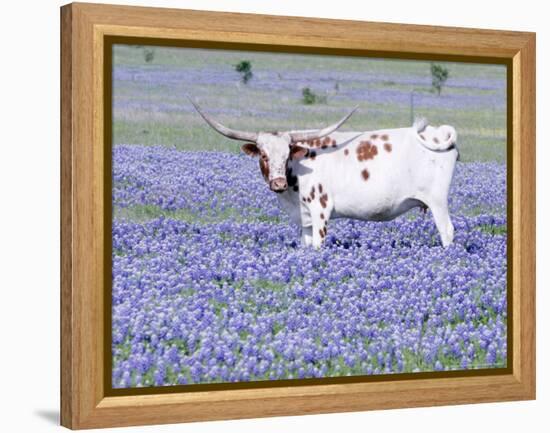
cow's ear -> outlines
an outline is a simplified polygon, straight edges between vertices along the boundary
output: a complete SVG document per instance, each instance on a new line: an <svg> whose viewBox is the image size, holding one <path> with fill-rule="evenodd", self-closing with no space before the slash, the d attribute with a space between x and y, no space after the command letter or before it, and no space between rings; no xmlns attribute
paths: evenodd
<svg viewBox="0 0 550 433"><path fill-rule="evenodd" d="M256 144L254 143L245 143L241 148L247 155L252 156L258 156L260 152Z"/></svg>
<svg viewBox="0 0 550 433"><path fill-rule="evenodd" d="M293 145L290 150L290 158L292 159L296 159L305 157L308 153L308 149L297 145Z"/></svg>

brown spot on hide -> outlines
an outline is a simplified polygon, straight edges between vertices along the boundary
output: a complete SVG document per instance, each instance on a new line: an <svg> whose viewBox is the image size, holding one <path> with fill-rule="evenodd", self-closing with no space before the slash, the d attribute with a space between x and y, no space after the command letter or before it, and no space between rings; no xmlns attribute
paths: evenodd
<svg viewBox="0 0 550 433"><path fill-rule="evenodd" d="M349 153L349 150L347 149L344 150L344 154L346 157Z"/></svg>
<svg viewBox="0 0 550 433"><path fill-rule="evenodd" d="M305 148L298 145L293 145L290 150L290 159L292 159L292 160L301 158L307 156L309 150Z"/></svg>
<svg viewBox="0 0 550 433"><path fill-rule="evenodd" d="M315 188L313 185L310 193L310 196L311 200L314 200L315 196Z"/></svg>
<svg viewBox="0 0 550 433"><path fill-rule="evenodd" d="M323 229L323 235L326 236L327 234L327 227L325 224L325 227Z"/></svg>
<svg viewBox="0 0 550 433"><path fill-rule="evenodd" d="M260 167L261 172L265 180L268 181L269 177L269 170L268 159L262 156L259 161Z"/></svg>
<svg viewBox="0 0 550 433"><path fill-rule="evenodd" d="M392 144L390 143L386 143L384 144L384 148L387 152L391 152L392 150Z"/></svg>
<svg viewBox="0 0 550 433"><path fill-rule="evenodd" d="M420 138L423 140L425 140L425 136L423 134L419 134Z"/></svg>
<svg viewBox="0 0 550 433"><path fill-rule="evenodd" d="M374 140L378 138L378 134L372 134L370 138Z"/></svg>
<svg viewBox="0 0 550 433"><path fill-rule="evenodd" d="M327 207L328 197L328 196L325 192L320 198L320 202L322 207L325 208Z"/></svg>
<svg viewBox="0 0 550 433"><path fill-rule="evenodd" d="M386 134L384 134L380 136L380 139L383 141L387 141L389 140L389 136Z"/></svg>
<svg viewBox="0 0 550 433"><path fill-rule="evenodd" d="M324 219L325 217L323 213L321 213L320 216L321 219Z"/></svg>
<svg viewBox="0 0 550 433"><path fill-rule="evenodd" d="M337 143L336 140L333 139L331 145L332 143L332 147L337 147Z"/></svg>
<svg viewBox="0 0 550 433"><path fill-rule="evenodd" d="M370 175L367 169L365 169L361 171L361 174L364 180L366 181L368 180Z"/></svg>
<svg viewBox="0 0 550 433"><path fill-rule="evenodd" d="M376 156L378 152L377 150L377 146L372 144L369 140L365 141L361 141L358 146L356 150L357 154L357 160L362 161L372 159Z"/></svg>
<svg viewBox="0 0 550 433"><path fill-rule="evenodd" d="M319 233L321 238L325 237L324 236L324 231L321 229L319 229Z"/></svg>
<svg viewBox="0 0 550 433"><path fill-rule="evenodd" d="M311 198L308 197L307 200L308 204L309 203L311 202Z"/></svg>
<svg viewBox="0 0 550 433"><path fill-rule="evenodd" d="M434 143L439 144L439 139L437 137L433 137L433 139Z"/></svg>
<svg viewBox="0 0 550 433"><path fill-rule="evenodd" d="M319 192L320 194L324 191L323 190L322 184L319 184L318 186Z"/></svg>

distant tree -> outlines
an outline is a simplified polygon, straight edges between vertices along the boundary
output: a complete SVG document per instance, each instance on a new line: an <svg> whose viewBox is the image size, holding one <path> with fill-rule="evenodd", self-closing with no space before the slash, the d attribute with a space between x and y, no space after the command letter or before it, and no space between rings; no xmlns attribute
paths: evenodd
<svg viewBox="0 0 550 433"><path fill-rule="evenodd" d="M302 89L302 102L307 105L310 105L318 103L323 104L323 103L327 103L328 95L320 95L314 92L311 88L307 87L306 87Z"/></svg>
<svg viewBox="0 0 550 433"><path fill-rule="evenodd" d="M449 70L443 66L437 64L431 63L432 88L437 92L438 96L440 95L443 87L445 83L449 76Z"/></svg>
<svg viewBox="0 0 550 433"><path fill-rule="evenodd" d="M235 65L235 70L239 73L241 74L241 80L243 84L247 84L249 80L253 77L252 69L252 65L250 61L246 60L244 60L239 62L239 63Z"/></svg>
<svg viewBox="0 0 550 433"><path fill-rule="evenodd" d="M302 102L307 105L311 105L315 103L317 99L317 95L308 87L306 87L302 89Z"/></svg>
<svg viewBox="0 0 550 433"><path fill-rule="evenodd" d="M150 63L154 60L155 52L153 48L149 48L144 50L144 59L146 63Z"/></svg>

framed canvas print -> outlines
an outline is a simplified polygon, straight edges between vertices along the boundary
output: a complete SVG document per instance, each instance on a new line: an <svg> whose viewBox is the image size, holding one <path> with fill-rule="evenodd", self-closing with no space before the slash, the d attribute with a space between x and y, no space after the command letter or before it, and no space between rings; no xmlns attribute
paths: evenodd
<svg viewBox="0 0 550 433"><path fill-rule="evenodd" d="M527 399L535 398L535 193L535 35L527 33L72 3L62 8L61 241L61 423L72 429Z"/></svg>

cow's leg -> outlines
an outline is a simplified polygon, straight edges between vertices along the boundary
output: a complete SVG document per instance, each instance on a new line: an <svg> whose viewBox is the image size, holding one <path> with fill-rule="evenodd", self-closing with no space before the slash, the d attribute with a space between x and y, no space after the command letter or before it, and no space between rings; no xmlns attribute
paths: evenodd
<svg viewBox="0 0 550 433"><path fill-rule="evenodd" d="M452 242L454 237L454 228L449 215L448 208L447 204L433 204L428 206L432 212L435 222L437 228L443 245L445 247L449 246Z"/></svg>
<svg viewBox="0 0 550 433"><path fill-rule="evenodd" d="M307 247L312 246L317 249L321 247L327 232L327 224L326 220L321 220L318 218L312 220L312 225L306 227L302 227L301 244Z"/></svg>
<svg viewBox="0 0 550 433"><path fill-rule="evenodd" d="M332 201L329 197L326 190L320 183L305 189L309 192L307 196L302 197L302 245L307 246L312 246L317 249L321 247L323 242L326 237L328 228L328 220L331 214L333 208Z"/></svg>
<svg viewBox="0 0 550 433"><path fill-rule="evenodd" d="M312 228L313 227L310 226L306 227L301 227L301 245L307 247L311 246L312 242Z"/></svg>
<svg viewBox="0 0 550 433"><path fill-rule="evenodd" d="M328 221L332 211L332 201L329 199L327 194L323 194L318 201L312 202L310 207L312 226L312 238L313 236L312 246L317 249L321 247L328 233Z"/></svg>
<svg viewBox="0 0 550 433"><path fill-rule="evenodd" d="M326 218L325 219L317 218L312 219L312 245L315 249L319 249L322 245L327 234L328 226L328 222Z"/></svg>

